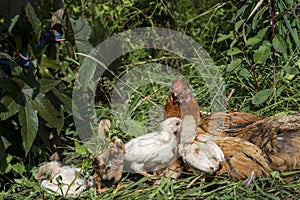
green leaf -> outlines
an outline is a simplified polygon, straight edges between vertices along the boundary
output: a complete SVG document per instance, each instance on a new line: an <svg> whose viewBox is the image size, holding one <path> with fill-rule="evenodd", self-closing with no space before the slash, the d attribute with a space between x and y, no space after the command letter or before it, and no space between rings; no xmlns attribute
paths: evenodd
<svg viewBox="0 0 300 200"><path fill-rule="evenodd" d="M84 145L80 145L79 143L75 141L75 149L76 153L81 154L79 155L84 155L88 152L87 151Z"/></svg>
<svg viewBox="0 0 300 200"><path fill-rule="evenodd" d="M256 37L263 39L264 38L266 34L269 29L269 27L265 27L267 28L262 29L257 33Z"/></svg>
<svg viewBox="0 0 300 200"><path fill-rule="evenodd" d="M240 71L239 70L239 75L240 75L245 78L248 79L251 77L251 73L249 72L250 71L244 68Z"/></svg>
<svg viewBox="0 0 300 200"><path fill-rule="evenodd" d="M19 106L19 121L22 127L21 128L21 133L23 141L23 146L25 151L25 155L27 155L32 145L37 133L38 127L38 121L37 110L35 110L34 106L33 106L31 101L27 101L24 107L23 106Z"/></svg>
<svg viewBox="0 0 300 200"><path fill-rule="evenodd" d="M276 34L274 38L273 39L272 43L275 50L280 53L284 53L287 52L287 44L284 38L280 35Z"/></svg>
<svg viewBox="0 0 300 200"><path fill-rule="evenodd" d="M3 89L9 92L11 95L16 96L21 90L21 89L18 84L18 83L13 80L14 79L4 77L0 77L0 89Z"/></svg>
<svg viewBox="0 0 300 200"><path fill-rule="evenodd" d="M299 69L295 68L297 67L292 67L288 66L286 67L284 67L283 70L287 73L292 75L296 75L300 73Z"/></svg>
<svg viewBox="0 0 300 200"><path fill-rule="evenodd" d="M221 42L228 39L233 39L234 38L233 31L229 31L231 32L227 35L223 35L225 34L219 33L218 36L217 43Z"/></svg>
<svg viewBox="0 0 300 200"><path fill-rule="evenodd" d="M69 112L72 112L72 99L68 96L62 93L62 92L55 88L52 89L54 90L52 90L54 94L63 104L65 110Z"/></svg>
<svg viewBox="0 0 300 200"><path fill-rule="evenodd" d="M295 66L297 66L299 70L300 68L300 58L296 61Z"/></svg>
<svg viewBox="0 0 300 200"><path fill-rule="evenodd" d="M238 59L232 60L230 64L227 66L226 71L229 72L235 70L242 62L242 61L239 57Z"/></svg>
<svg viewBox="0 0 300 200"><path fill-rule="evenodd" d="M236 22L235 26L235 30L237 33L239 29L243 24L245 20L243 19L241 20L237 22Z"/></svg>
<svg viewBox="0 0 300 200"><path fill-rule="evenodd" d="M231 56L234 55L241 53L243 52L238 48L234 47L232 48L231 48L227 51L227 55Z"/></svg>
<svg viewBox="0 0 300 200"><path fill-rule="evenodd" d="M2 144L5 150L10 146L11 146L11 142L8 141L5 137L1 136L0 137L0 141L1 145L0 143L0 148L1 150L1 146ZM1 151L0 153L0 160L1 158Z"/></svg>
<svg viewBox="0 0 300 200"><path fill-rule="evenodd" d="M17 163L12 165L12 169L14 169L17 173L22 174L25 172L26 172L25 167L24 165L20 163Z"/></svg>
<svg viewBox="0 0 300 200"><path fill-rule="evenodd" d="M43 95L39 94L32 103L34 107L38 112L39 116L43 118L46 122L46 126L47 126L50 128L56 128L60 132L64 124L64 118L62 109L56 109L47 98Z"/></svg>
<svg viewBox="0 0 300 200"><path fill-rule="evenodd" d="M252 99L252 103L255 104L261 104L265 102L271 95L272 93L272 89L266 89L262 90L257 93L256 94Z"/></svg>
<svg viewBox="0 0 300 200"><path fill-rule="evenodd" d="M14 99L8 96L5 96L1 99L0 104L0 120L5 120L14 115L19 111L19 107L17 103L16 103Z"/></svg>
<svg viewBox="0 0 300 200"><path fill-rule="evenodd" d="M264 6L261 10L259 10L253 18L252 23L252 29L254 30L259 22L260 19L262 19L264 12L268 10L268 6Z"/></svg>
<svg viewBox="0 0 300 200"><path fill-rule="evenodd" d="M44 79L39 79L38 81L40 84L40 92L44 94L49 91L54 89L61 81L61 80Z"/></svg>
<svg viewBox="0 0 300 200"><path fill-rule="evenodd" d="M257 37L253 37L248 39L247 38L246 45L250 46L253 45L254 45L262 41L262 39Z"/></svg>
<svg viewBox="0 0 300 200"><path fill-rule="evenodd" d="M261 64L265 63L267 59L268 59L271 54L271 48L269 43L268 42L264 42L255 53L253 56L253 59L255 64L259 63Z"/></svg>
<svg viewBox="0 0 300 200"><path fill-rule="evenodd" d="M15 25L19 18L19 15L17 15L11 19L11 24L9 25L8 32L11 33L11 31Z"/></svg>
<svg viewBox="0 0 300 200"><path fill-rule="evenodd" d="M56 62L56 61L45 56L43 56L41 60L41 65L40 63L41 68L46 68L55 69L59 69L62 67L57 63Z"/></svg>
<svg viewBox="0 0 300 200"><path fill-rule="evenodd" d="M74 37L75 35L76 46L78 50L78 52L88 54L93 48L92 44L89 42L89 38L91 33L91 28L86 18L80 18L76 20L72 19L70 19L70 21L72 25L73 30L75 34Z"/></svg>
<svg viewBox="0 0 300 200"><path fill-rule="evenodd" d="M32 26L30 27L32 27L34 32L37 37L41 36L40 35L41 27L41 23L39 19L36 14L34 9L30 2L29 1L26 5L25 10L26 15Z"/></svg>

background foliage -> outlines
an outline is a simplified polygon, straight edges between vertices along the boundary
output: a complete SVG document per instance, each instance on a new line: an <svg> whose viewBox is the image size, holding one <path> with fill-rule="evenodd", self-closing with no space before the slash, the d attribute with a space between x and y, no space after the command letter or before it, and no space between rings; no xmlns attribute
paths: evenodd
<svg viewBox="0 0 300 200"><path fill-rule="evenodd" d="M173 29L189 36L201 44L215 61L225 80L228 99L228 110L234 109L269 116L299 112L300 67L299 20L300 5L297 0L255 1L233 1L149 0L132 0L116 1L112 0L72 1L65 1L65 10L66 14L62 20L64 41L60 43L59 63L49 58L47 46L35 47L49 29L51 20L52 4L47 1L21 0L12 1L1 0L0 73L0 179L1 197L16 199L25 196L32 199L42 195L35 177L38 165L48 159L52 152L50 146L49 133L54 130L60 134L62 157L66 163L73 163L92 172L91 161L92 156L84 147L79 139L73 123L71 108L71 98L74 81L83 58L76 53L88 53L95 46L114 34L140 27L163 27ZM138 181L129 175L123 177L124 189L113 192L114 197L134 198L153 197L160 199L171 198L190 198L195 197L212 199L217 198L265 198L274 199L299 198L299 182L285 184L277 173L270 179L258 179L246 190L239 182L231 181L226 177L221 177L218 181L210 183L201 182L203 175L191 172L191 175L177 181L168 181L163 177L161 185L149 185L144 177ZM210 111L209 93L201 76L188 62L169 52L142 49L134 51L123 56L114 62L109 68L119 77L139 64L155 62L170 66L185 76L191 84L202 111ZM152 105L148 99L160 105L164 104L169 88L150 84L137 89L145 96L133 93L130 111L131 118L140 123L149 120L148 113ZM130 133L121 132L119 122L114 121L114 116L110 108L110 96L114 85L118 80L107 70L97 86L96 107L98 119L111 118L113 125L113 135L117 135L127 142ZM25 67L18 60L19 54L29 53L30 65ZM110 198L112 190L100 196L87 192L83 198ZM194 180L192 187L188 184Z"/></svg>

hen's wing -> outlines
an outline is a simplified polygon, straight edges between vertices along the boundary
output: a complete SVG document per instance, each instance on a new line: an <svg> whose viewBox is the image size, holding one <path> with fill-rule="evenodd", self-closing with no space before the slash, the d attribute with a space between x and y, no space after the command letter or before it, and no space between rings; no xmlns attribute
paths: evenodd
<svg viewBox="0 0 300 200"><path fill-rule="evenodd" d="M233 111L231 112L222 112L214 113L202 119L199 123L198 134L206 134L208 133L212 135L223 136L230 136L242 138L246 138L248 133L247 132L243 132L244 129L250 125L258 121L266 118L267 117L259 116L247 113Z"/></svg>
<svg viewBox="0 0 300 200"><path fill-rule="evenodd" d="M282 117L272 117L261 120L253 124L245 129L245 133L246 132L250 133L246 139L247 140L260 147L263 151L268 157L270 161L270 165L273 170L287 171L294 170L299 170L300 168L300 112L299 114L280 116Z"/></svg>
<svg viewBox="0 0 300 200"><path fill-rule="evenodd" d="M268 176L271 171L269 166L269 162L265 155L263 154L262 150L255 145L249 142L239 138L233 137L213 137L212 139L222 150L224 154L225 160L221 165L222 166L218 172L220 174L226 172L232 177L238 179L244 179L251 175L252 171L254 172L255 176Z"/></svg>

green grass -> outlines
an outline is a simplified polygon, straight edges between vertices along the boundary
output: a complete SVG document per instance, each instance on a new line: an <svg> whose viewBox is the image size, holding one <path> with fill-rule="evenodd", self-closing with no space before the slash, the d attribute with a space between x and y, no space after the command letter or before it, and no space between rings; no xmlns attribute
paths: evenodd
<svg viewBox="0 0 300 200"><path fill-rule="evenodd" d="M134 174L124 173L121 183L118 187L111 187L105 192L100 194L96 194L95 190L88 190L81 194L78 199L223 199L279 199L300 199L300 179L287 183L283 182L279 177L265 178L255 178L250 185L249 188L245 188L242 183L244 181L234 181L225 176L215 177L214 181L205 181L205 175L200 173L185 175L186 177L173 180L167 177L154 177L161 180L161 184L154 184L148 177L141 177ZM39 187L39 183L32 177L28 180L25 176L23 179L16 181L8 191L0 193L0 199L63 199L54 196L42 191Z"/></svg>

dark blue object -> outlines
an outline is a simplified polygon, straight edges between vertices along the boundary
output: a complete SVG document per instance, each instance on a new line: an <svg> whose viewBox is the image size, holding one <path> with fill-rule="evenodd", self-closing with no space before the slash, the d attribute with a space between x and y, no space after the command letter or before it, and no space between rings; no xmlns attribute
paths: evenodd
<svg viewBox="0 0 300 200"><path fill-rule="evenodd" d="M6 58L1 58L0 61L0 69L4 71L10 71L10 60Z"/></svg>
<svg viewBox="0 0 300 200"><path fill-rule="evenodd" d="M35 43L35 48L37 48L41 46L44 46L53 42L59 42L62 37L60 33L56 33L54 34L50 32L52 31L47 31L43 36L41 40L36 44Z"/></svg>
<svg viewBox="0 0 300 200"><path fill-rule="evenodd" d="M30 64L29 56L27 52L26 52L23 54L20 53L19 55L15 60L21 67L28 68Z"/></svg>

